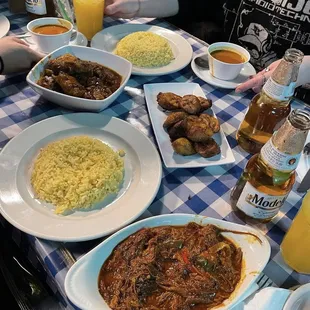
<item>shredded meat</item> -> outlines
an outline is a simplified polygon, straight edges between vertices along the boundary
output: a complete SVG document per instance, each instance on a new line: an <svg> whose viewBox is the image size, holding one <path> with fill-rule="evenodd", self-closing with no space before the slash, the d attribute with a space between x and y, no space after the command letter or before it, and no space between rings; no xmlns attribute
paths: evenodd
<svg viewBox="0 0 310 310"><path fill-rule="evenodd" d="M222 235L221 230L213 225L202 226L195 223L190 223L185 226L167 226L142 229L129 237L115 248L110 256L102 266L99 276L99 292L112 309L119 310L203 310L210 309L221 304L232 294L241 278L242 251Z"/></svg>

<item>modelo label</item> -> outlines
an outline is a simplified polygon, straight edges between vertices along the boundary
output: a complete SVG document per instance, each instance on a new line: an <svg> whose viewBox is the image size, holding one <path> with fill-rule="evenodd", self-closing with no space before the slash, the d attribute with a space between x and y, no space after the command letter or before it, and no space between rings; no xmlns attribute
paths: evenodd
<svg viewBox="0 0 310 310"><path fill-rule="evenodd" d="M259 191L255 188L248 182L247 182L238 200L237 205L238 208L250 217L258 219L268 219L273 217L277 214L279 210L283 205L288 195L282 195L278 196L268 195Z"/></svg>
<svg viewBox="0 0 310 310"><path fill-rule="evenodd" d="M281 101L285 101L290 99L293 95L296 84L295 82L291 82L290 85L283 85L279 84L272 79L272 77L270 77L267 81L263 88L263 89L267 95L277 100Z"/></svg>
<svg viewBox="0 0 310 310"><path fill-rule="evenodd" d="M261 155L264 162L268 164L271 168L282 171L292 171L296 169L298 165L300 157L301 157L301 153L297 154L287 154L280 151L273 145L272 138L268 140L268 141L263 147L261 150Z"/></svg>
<svg viewBox="0 0 310 310"><path fill-rule="evenodd" d="M47 14L46 5L45 0L26 0L25 4L26 6L26 10L31 13L39 15L43 15Z"/></svg>

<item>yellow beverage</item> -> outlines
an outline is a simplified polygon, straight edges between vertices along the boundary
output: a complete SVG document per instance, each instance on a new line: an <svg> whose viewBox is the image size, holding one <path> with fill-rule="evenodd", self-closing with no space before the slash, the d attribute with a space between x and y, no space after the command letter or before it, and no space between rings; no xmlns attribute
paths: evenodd
<svg viewBox="0 0 310 310"><path fill-rule="evenodd" d="M88 40L91 40L94 35L98 32L103 29L104 2L104 0L73 0L77 26L78 31L82 33L86 36Z"/></svg>
<svg viewBox="0 0 310 310"><path fill-rule="evenodd" d="M285 261L291 268L300 273L310 274L310 191L305 197L302 204L301 208L293 221L291 226L288 232L287 232L281 245L281 249L283 257Z"/></svg>

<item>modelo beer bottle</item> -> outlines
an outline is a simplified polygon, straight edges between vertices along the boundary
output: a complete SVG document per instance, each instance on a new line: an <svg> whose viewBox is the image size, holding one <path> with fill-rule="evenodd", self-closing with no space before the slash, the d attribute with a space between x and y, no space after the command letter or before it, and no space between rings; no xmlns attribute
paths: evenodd
<svg viewBox="0 0 310 310"><path fill-rule="evenodd" d="M304 110L298 109L292 111L284 123L272 137L263 147L259 153L252 156L248 162L240 178L237 182L231 193L231 204L233 209L239 217L248 222L269 222L278 212L284 203L295 181L295 170L298 164L310 127L310 113Z"/></svg>
<svg viewBox="0 0 310 310"><path fill-rule="evenodd" d="M283 58L266 83L260 93L253 98L243 121L240 126L236 136L239 145L246 151L253 154L258 153L264 144L270 139L272 135L283 123L291 111L290 104L290 100L293 95L300 65L303 59L304 55L300 50L294 49L287 49Z"/></svg>

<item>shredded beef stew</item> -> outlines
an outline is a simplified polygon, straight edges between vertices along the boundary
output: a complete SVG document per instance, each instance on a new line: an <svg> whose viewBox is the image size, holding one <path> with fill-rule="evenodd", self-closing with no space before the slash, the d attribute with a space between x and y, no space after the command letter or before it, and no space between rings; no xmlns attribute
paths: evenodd
<svg viewBox="0 0 310 310"><path fill-rule="evenodd" d="M207 310L221 304L232 294L241 278L242 260L242 251L222 235L222 230L213 225L202 226L195 223L190 223L185 226L166 226L142 229L130 236L116 247L102 266L99 276L99 292L111 308L116 310L136 310L140 309L155 310Z"/></svg>

